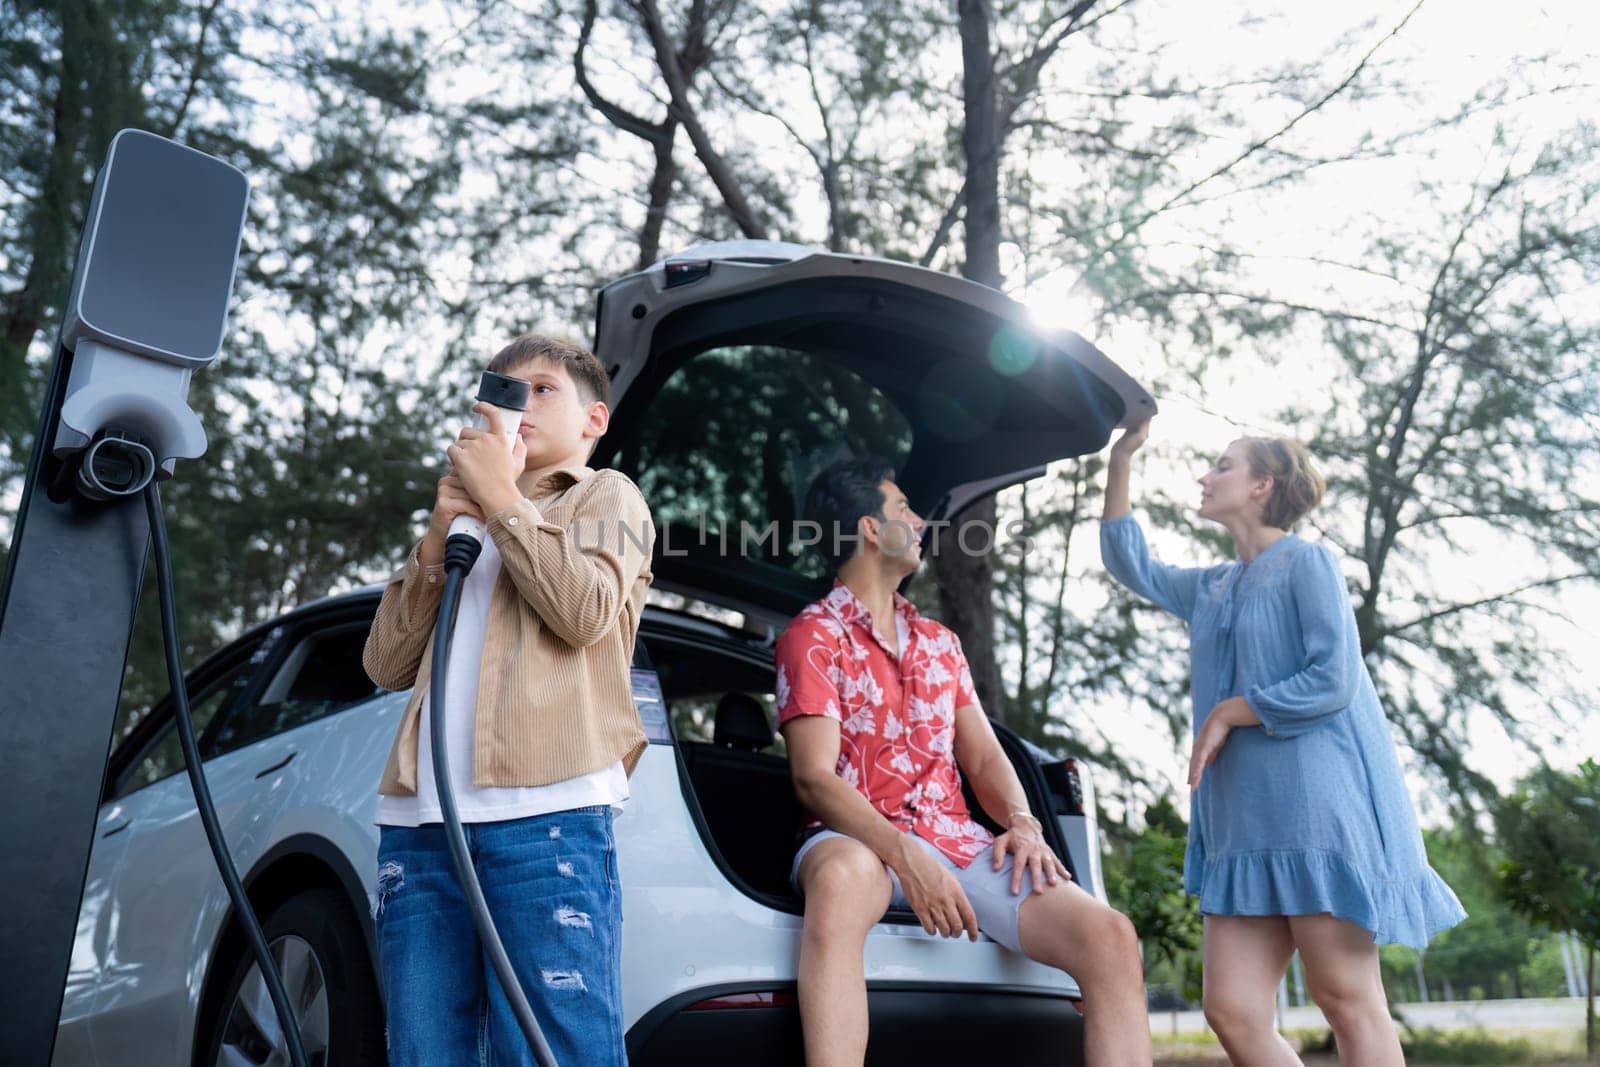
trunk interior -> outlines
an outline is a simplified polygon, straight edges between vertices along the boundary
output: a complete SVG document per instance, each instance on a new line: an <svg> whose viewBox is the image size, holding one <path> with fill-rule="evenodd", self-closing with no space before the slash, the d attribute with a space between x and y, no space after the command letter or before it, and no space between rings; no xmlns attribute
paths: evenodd
<svg viewBox="0 0 1600 1067"><path fill-rule="evenodd" d="M652 668L658 673L676 741L685 793L708 848L729 880L747 894L775 909L798 913L803 906L789 879L799 831L810 818L797 803L781 736L776 732L773 705L774 668L769 646L735 639L720 640L645 621L639 634ZM1061 803L1051 793L1038 767L1015 736L997 723L995 727L1053 847L1077 878L1073 859L1050 815ZM995 833L999 828L981 810L964 778L962 787L974 818ZM916 922L909 909L893 908L886 921Z"/></svg>

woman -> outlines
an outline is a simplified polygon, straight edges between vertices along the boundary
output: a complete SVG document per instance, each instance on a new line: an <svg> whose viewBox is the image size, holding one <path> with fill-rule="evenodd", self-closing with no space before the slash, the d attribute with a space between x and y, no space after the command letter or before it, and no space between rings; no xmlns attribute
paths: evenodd
<svg viewBox="0 0 1600 1067"><path fill-rule="evenodd" d="M1361 656L1354 616L1340 567L1330 551L1287 532L1320 501L1324 485L1303 445L1289 440L1248 438L1233 442L1201 480L1201 516L1225 527L1234 539L1238 561L1205 568L1173 568L1152 559L1129 504L1130 459L1148 437L1149 421L1124 433L1111 449L1101 539L1105 566L1123 585L1189 623L1194 737L1190 764L1191 818L1184 881L1204 915L1204 1010L1233 1063L1255 1066L1300 1063L1275 1027L1275 989L1295 948L1301 952L1311 993L1335 1032L1341 1063L1375 1067L1404 1064L1381 984L1377 945L1398 942L1418 948L1465 916L1452 891L1429 866L1386 721Z"/></svg>

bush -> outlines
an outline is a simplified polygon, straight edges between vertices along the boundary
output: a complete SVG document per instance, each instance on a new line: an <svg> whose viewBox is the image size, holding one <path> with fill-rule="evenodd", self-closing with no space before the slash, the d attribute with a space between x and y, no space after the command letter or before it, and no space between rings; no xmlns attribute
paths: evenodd
<svg viewBox="0 0 1600 1067"><path fill-rule="evenodd" d="M1496 1036L1482 1029L1448 1032L1426 1028L1402 1034L1402 1045L1407 1064L1436 1064L1467 1065L1490 1064L1527 1064L1535 1061L1534 1046L1528 1039Z"/></svg>

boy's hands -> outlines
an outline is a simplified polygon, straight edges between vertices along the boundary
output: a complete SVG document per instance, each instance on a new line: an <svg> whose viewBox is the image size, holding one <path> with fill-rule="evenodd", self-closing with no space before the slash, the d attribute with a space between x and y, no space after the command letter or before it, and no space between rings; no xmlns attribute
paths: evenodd
<svg viewBox="0 0 1600 1067"><path fill-rule="evenodd" d="M438 481L436 495L428 530L419 549L419 562L425 566L443 562L445 545L450 526L457 516L466 515L483 522L485 516L482 510L472 498L457 474L453 470Z"/></svg>
<svg viewBox="0 0 1600 1067"><path fill-rule="evenodd" d="M439 480L434 507L431 515L429 533L437 535L441 540L447 536L449 527L457 516L466 515L480 521L484 520L483 511L469 494L459 476L453 471Z"/></svg>
<svg viewBox="0 0 1600 1067"><path fill-rule="evenodd" d="M461 431L457 441L446 450L454 472L484 516L495 514L516 503L522 497L515 480L524 472L527 445L518 434L507 444L500 412L491 405L479 404L472 409L487 418L489 425L486 429L467 427Z"/></svg>

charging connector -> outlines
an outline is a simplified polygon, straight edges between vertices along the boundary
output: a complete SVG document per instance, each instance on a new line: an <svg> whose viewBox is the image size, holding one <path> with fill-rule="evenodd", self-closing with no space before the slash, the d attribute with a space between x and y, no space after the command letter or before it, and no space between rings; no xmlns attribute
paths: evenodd
<svg viewBox="0 0 1600 1067"><path fill-rule="evenodd" d="M84 451L79 462L76 484L80 492L90 499L101 501L138 495L153 481L157 468L157 460L150 448L133 435L112 431L99 436Z"/></svg>

